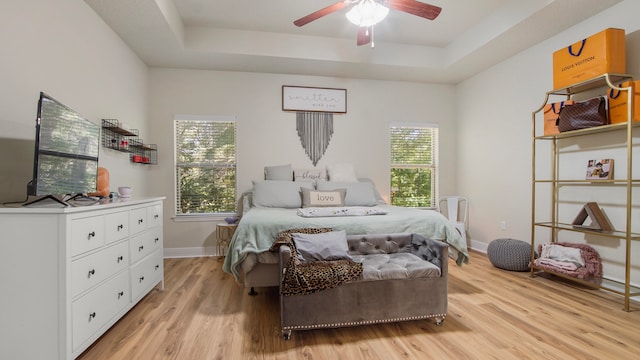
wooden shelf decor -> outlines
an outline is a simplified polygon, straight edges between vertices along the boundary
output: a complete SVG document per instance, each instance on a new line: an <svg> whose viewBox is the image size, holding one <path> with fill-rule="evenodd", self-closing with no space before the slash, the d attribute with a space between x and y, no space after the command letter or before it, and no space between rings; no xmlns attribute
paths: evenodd
<svg viewBox="0 0 640 360"><path fill-rule="evenodd" d="M606 216L596 202L588 202L578 214L574 220L572 224L575 227L588 229L596 231L610 232L615 231L613 227ZM591 221L591 225L583 225L588 217Z"/></svg>

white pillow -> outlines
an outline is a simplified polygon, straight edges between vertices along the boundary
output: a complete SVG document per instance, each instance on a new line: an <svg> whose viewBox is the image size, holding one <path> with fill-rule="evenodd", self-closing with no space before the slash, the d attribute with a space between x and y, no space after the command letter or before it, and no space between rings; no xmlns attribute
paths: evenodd
<svg viewBox="0 0 640 360"><path fill-rule="evenodd" d="M272 180L291 181L293 180L292 171L292 167L290 163L285 165L271 166L265 166L264 169L265 176L265 180Z"/></svg>
<svg viewBox="0 0 640 360"><path fill-rule="evenodd" d="M302 208L311 207L339 207L345 205L345 201L346 189L342 189L326 190L323 191L319 190L315 190L304 188L300 188L302 195Z"/></svg>
<svg viewBox="0 0 640 360"><path fill-rule="evenodd" d="M314 182L308 182L280 181L272 180L266 180L262 181L253 181L253 196L252 198L254 206L259 207L297 208L300 208L302 203L301 199L300 188L303 187L311 189L314 189Z"/></svg>
<svg viewBox="0 0 640 360"><path fill-rule="evenodd" d="M305 261L322 260L352 259L348 252L348 244L345 230L315 234L293 233L291 234L299 256Z"/></svg>
<svg viewBox="0 0 640 360"><path fill-rule="evenodd" d="M316 184L317 189L320 190L346 189L345 206L374 206L378 204L375 194L374 187L371 182L345 182L323 181L318 181Z"/></svg>
<svg viewBox="0 0 640 360"><path fill-rule="evenodd" d="M321 169L294 169L294 181L307 181L326 180L326 174L325 170Z"/></svg>
<svg viewBox="0 0 640 360"><path fill-rule="evenodd" d="M359 182L352 164L346 163L340 163L333 165L327 166L328 175L330 181L345 182Z"/></svg>

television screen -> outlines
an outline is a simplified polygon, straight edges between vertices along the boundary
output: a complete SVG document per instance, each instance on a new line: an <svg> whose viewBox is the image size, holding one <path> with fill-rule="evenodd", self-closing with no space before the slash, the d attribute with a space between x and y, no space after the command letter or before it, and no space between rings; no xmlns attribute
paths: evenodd
<svg viewBox="0 0 640 360"><path fill-rule="evenodd" d="M38 113L36 121L36 134L34 172L34 176L28 191L30 195L42 196L72 194L83 194L96 191L97 180L100 127L42 92L38 104Z"/></svg>

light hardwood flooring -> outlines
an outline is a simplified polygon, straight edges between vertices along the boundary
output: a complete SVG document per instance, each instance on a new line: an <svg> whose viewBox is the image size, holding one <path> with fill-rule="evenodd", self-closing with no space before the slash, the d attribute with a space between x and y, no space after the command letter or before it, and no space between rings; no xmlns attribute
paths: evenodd
<svg viewBox="0 0 640 360"><path fill-rule="evenodd" d="M246 289L236 284L232 276L222 271L220 258L165 259L165 291L154 290L83 354L78 358L83 360L104 359L343 359L606 359L640 359L640 305L632 302L632 312L624 312L621 298L603 291L584 289L545 275L531 278L528 273L511 272L494 268L484 254L471 253L471 264L458 267L451 261L449 268L449 312L444 324L438 328L432 320L425 320L344 328L293 332L291 340L285 341L280 337L278 292L275 288L258 289L259 295L249 296Z"/></svg>

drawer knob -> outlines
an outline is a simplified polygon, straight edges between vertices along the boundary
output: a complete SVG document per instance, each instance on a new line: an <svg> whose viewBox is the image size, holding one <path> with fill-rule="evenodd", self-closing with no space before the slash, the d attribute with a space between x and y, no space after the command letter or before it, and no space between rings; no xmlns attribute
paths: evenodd
<svg viewBox="0 0 640 360"><path fill-rule="evenodd" d="M96 317L96 313L94 312L93 312L89 314L89 321L90 321Z"/></svg>
<svg viewBox="0 0 640 360"><path fill-rule="evenodd" d="M118 299L120 299L123 295L124 297L124 292L122 291L121 290L118 294Z"/></svg>
<svg viewBox="0 0 640 360"><path fill-rule="evenodd" d="M121 224L117 226L117 231L119 231L123 229L125 227L123 226L125 225Z"/></svg>
<svg viewBox="0 0 640 360"><path fill-rule="evenodd" d="M143 223L143 219L139 219L138 222L138 224L142 224Z"/></svg>
<svg viewBox="0 0 640 360"><path fill-rule="evenodd" d="M93 232L89 233L87 238L90 239L93 237L95 237L95 231L91 231Z"/></svg>
<svg viewBox="0 0 640 360"><path fill-rule="evenodd" d="M141 245L140 247L139 245L139 252L143 250L144 248L145 247Z"/></svg>
<svg viewBox="0 0 640 360"><path fill-rule="evenodd" d="M144 276L142 276L139 278L139 282L143 282L144 280Z"/></svg>
<svg viewBox="0 0 640 360"><path fill-rule="evenodd" d="M155 244L156 243L160 240L159 239L157 236L154 240Z"/></svg>
<svg viewBox="0 0 640 360"><path fill-rule="evenodd" d="M119 262L123 261L123 256L119 256L117 259L117 263L121 263Z"/></svg>
<svg viewBox="0 0 640 360"><path fill-rule="evenodd" d="M155 265L155 270L158 270L160 266L159 265Z"/></svg>
<svg viewBox="0 0 640 360"><path fill-rule="evenodd" d="M157 214L155 214L154 217L154 219L158 219L159 215Z"/></svg>
<svg viewBox="0 0 640 360"><path fill-rule="evenodd" d="M95 275L95 269L92 269L88 271L88 278L91 278L92 275Z"/></svg>

